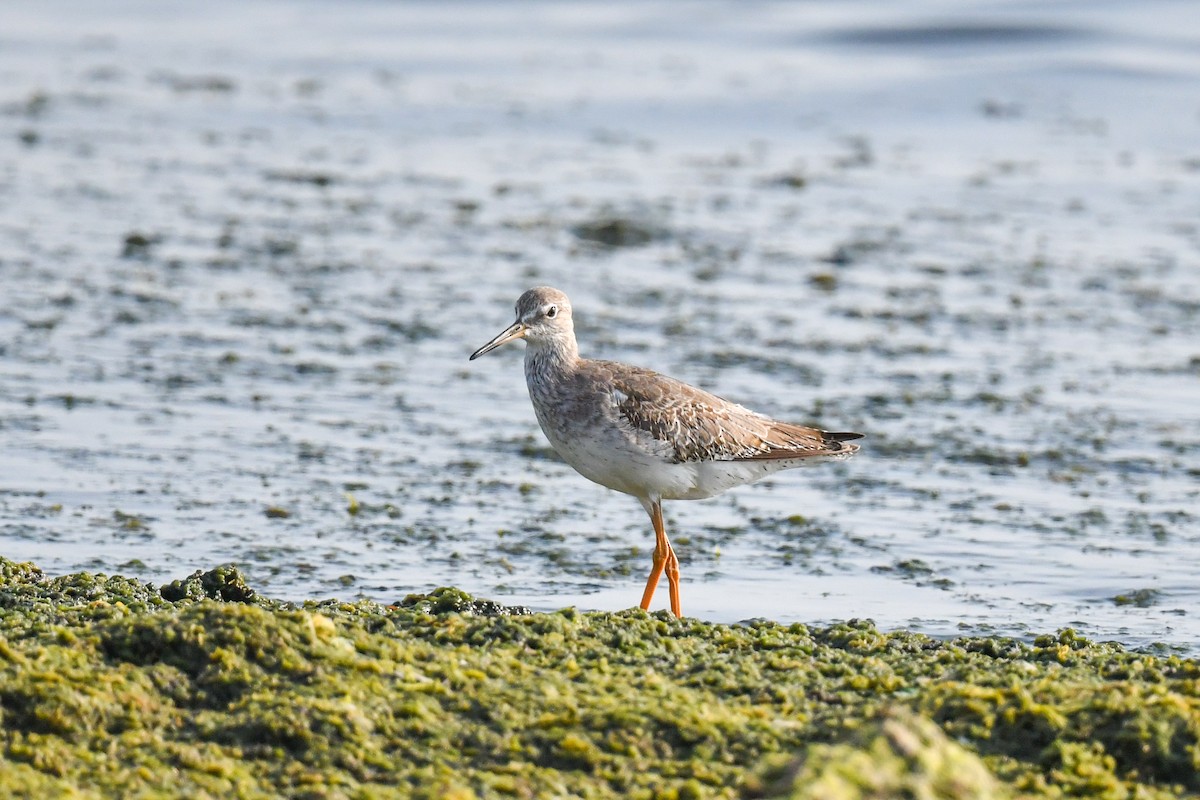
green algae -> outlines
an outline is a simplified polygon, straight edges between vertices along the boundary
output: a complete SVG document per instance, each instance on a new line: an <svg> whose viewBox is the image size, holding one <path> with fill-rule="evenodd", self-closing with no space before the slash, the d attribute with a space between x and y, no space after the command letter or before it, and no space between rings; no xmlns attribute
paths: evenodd
<svg viewBox="0 0 1200 800"><path fill-rule="evenodd" d="M141 581L87 573L49 578L33 565L0 561L0 783L29 796L254 797L848 797L1168 797L1200 791L1200 663L1173 655L1149 655L1086 640L1068 630L1027 643L1001 638L938 640L914 633L885 633L860 620L819 628L763 622L730 626L640 612L531 614L444 589L387 607L369 601L282 603L255 594L234 567L223 567L157 588Z"/></svg>
<svg viewBox="0 0 1200 800"><path fill-rule="evenodd" d="M1158 603L1162 595L1162 591L1151 588L1144 588L1124 594L1117 595L1111 599L1117 605L1134 605L1140 608L1148 608Z"/></svg>
<svg viewBox="0 0 1200 800"><path fill-rule="evenodd" d="M227 565L208 571L196 571L186 579L178 580L162 586L159 593L164 599L172 602L187 599L199 600L205 598L222 600L232 602L251 602L257 599L254 590L248 586L235 566Z"/></svg>
<svg viewBox="0 0 1200 800"><path fill-rule="evenodd" d="M810 745L802 756L794 758L769 758L760 774L747 779L744 796L788 800L859 800L865 798L957 798L961 800L994 800L1011 796L999 783L979 757L950 739L932 722L897 708L866 725L845 743Z"/></svg>

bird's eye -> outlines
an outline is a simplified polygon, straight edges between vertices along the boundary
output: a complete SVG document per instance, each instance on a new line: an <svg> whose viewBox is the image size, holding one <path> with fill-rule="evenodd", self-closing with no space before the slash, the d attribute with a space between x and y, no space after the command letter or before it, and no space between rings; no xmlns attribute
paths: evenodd
<svg viewBox="0 0 1200 800"><path fill-rule="evenodd" d="M557 316L558 311L558 307L556 305L552 305L545 311L545 316L548 318L553 318Z"/></svg>

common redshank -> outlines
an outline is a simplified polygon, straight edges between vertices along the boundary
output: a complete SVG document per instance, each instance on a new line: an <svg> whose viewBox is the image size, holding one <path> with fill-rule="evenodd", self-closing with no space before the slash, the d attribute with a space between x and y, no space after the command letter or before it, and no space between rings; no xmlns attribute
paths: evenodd
<svg viewBox="0 0 1200 800"><path fill-rule="evenodd" d="M863 437L860 433L834 432L778 421L654 371L611 361L580 358L569 299L561 290L538 286L523 293L516 303L516 321L469 357L471 361L517 338L526 340L524 367L528 389L541 429L557 453L581 475L601 485L636 497L650 516L656 537L652 566L640 605L647 610L663 572L668 579L672 614L681 616L678 560L664 528L662 500L707 498L781 470L797 467L817 459L848 458L860 448L849 442Z"/></svg>

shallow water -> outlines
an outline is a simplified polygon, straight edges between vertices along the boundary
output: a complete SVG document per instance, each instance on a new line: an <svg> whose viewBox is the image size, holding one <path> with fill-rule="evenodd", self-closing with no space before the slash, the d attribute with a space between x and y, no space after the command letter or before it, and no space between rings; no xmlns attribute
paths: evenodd
<svg viewBox="0 0 1200 800"><path fill-rule="evenodd" d="M68 4L8 9L0 41L0 553L58 572L99 568L159 581L232 560L272 596L368 596L385 601L443 584L535 607L620 608L638 601L653 541L639 504L582 480L547 450L524 391L519 344L469 364L465 356L511 322L513 300L528 285L552 283L572 295L583 353L651 366L782 418L868 433L855 460L789 472L709 501L668 503L667 520L682 561L684 612L716 620L873 618L885 627L1026 634L1069 626L1138 646L1157 640L1200 651L1200 36L1188 3L965 4L718 3L490 4L378 3Z"/></svg>

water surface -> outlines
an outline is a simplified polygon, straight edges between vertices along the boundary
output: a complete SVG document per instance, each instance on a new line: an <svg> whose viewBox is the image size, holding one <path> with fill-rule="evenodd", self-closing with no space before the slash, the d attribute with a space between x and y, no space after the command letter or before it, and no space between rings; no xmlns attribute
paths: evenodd
<svg viewBox="0 0 1200 800"><path fill-rule="evenodd" d="M99 5L69 2L9 9L0 45L0 553L58 572L92 568L160 581L233 560L272 596L368 596L385 602L441 584L536 607L625 608L638 600L654 540L638 503L584 481L549 452L527 403L517 344L468 365L466 356L510 322L514 299L527 286L552 283L572 295L583 353L650 366L782 418L868 433L856 460L785 473L709 501L668 503L667 522L682 561L684 612L713 620L873 618L886 627L1024 635L1069 626L1136 646L1163 640L1194 651L1200 641L1200 222L1200 36L1189 4L853 3L470 3L284 3L169 5L139 1Z"/></svg>

